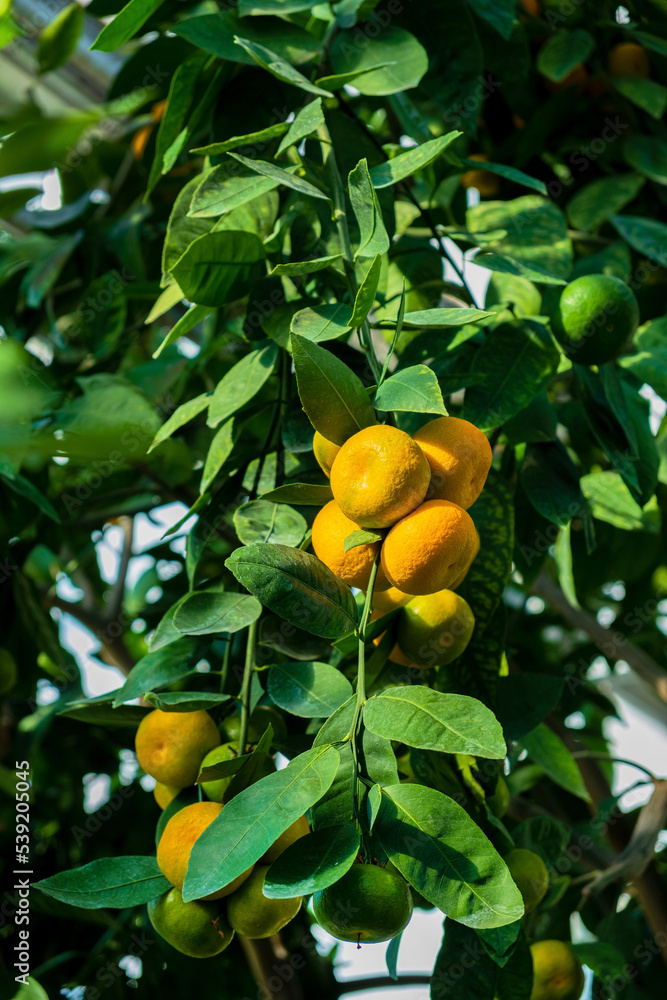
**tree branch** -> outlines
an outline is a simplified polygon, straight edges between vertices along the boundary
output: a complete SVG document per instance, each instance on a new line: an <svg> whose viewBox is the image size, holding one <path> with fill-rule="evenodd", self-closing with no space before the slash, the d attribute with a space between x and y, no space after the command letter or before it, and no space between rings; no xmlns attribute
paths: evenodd
<svg viewBox="0 0 667 1000"><path fill-rule="evenodd" d="M126 677L134 665L134 661L121 636L111 636L108 632L108 627L110 623L96 612L85 609L79 604L75 604L64 600L55 595L45 595L44 599L47 607L56 608L71 615L83 624L102 644L102 659L110 665L117 667Z"/></svg>
<svg viewBox="0 0 667 1000"><path fill-rule="evenodd" d="M121 612L128 568L132 557L133 529L134 525L133 518L126 516L118 517L118 523L123 533L123 543L117 577L111 589L107 610L106 619L110 622L115 620Z"/></svg>
<svg viewBox="0 0 667 1000"><path fill-rule="evenodd" d="M542 571L537 578L532 588L532 592L558 611L571 628L581 629L587 633L606 658L612 662L623 660L653 689L662 702L667 702L667 674L653 658L619 631L605 628L587 611L573 607L559 586Z"/></svg>
<svg viewBox="0 0 667 1000"><path fill-rule="evenodd" d="M270 938L252 940L239 935L238 939L244 952L251 972L259 988L261 996L275 1000L303 1000L303 995L295 975L288 981L281 977L276 964L279 957L276 953L274 940Z"/></svg>
<svg viewBox="0 0 667 1000"><path fill-rule="evenodd" d="M346 994L354 992L375 989L397 988L415 985L429 985L432 977L428 974L409 973L395 980L389 977L375 976L370 976L352 980L346 980L340 983L342 992Z"/></svg>

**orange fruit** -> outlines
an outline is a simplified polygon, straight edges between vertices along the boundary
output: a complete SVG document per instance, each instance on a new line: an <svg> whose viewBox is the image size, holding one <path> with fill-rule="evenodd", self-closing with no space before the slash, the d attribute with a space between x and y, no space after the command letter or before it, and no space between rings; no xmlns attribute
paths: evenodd
<svg viewBox="0 0 667 1000"><path fill-rule="evenodd" d="M608 54L608 72L613 77L636 77L647 78L650 74L650 64L647 54L643 47L634 42L626 42L617 44L611 48Z"/></svg>
<svg viewBox="0 0 667 1000"><path fill-rule="evenodd" d="M217 818L223 808L222 804L204 801L191 804L174 814L165 826L157 848L157 863L162 873L174 887L182 890L189 859L193 845L206 828ZM230 894L243 883L252 871L252 866L226 886L202 898L207 899L218 899Z"/></svg>
<svg viewBox="0 0 667 1000"><path fill-rule="evenodd" d="M390 530L382 546L382 567L391 584L406 593L414 595L431 594L450 587L469 564L476 544L476 531L470 515L460 506L449 501L431 499L404 518Z"/></svg>
<svg viewBox="0 0 667 1000"><path fill-rule="evenodd" d="M364 589L368 584L373 564L380 546L380 542L360 545L351 549L346 553L344 549L345 539L353 532L360 529L359 525L346 517L335 500L329 502L318 512L312 527L312 544L316 555L331 571L349 586Z"/></svg>
<svg viewBox="0 0 667 1000"><path fill-rule="evenodd" d="M335 500L344 514L356 524L368 528L382 528L391 526L419 506L426 494L430 479L430 468L418 444L407 433L388 425L378 425L361 430L347 440L341 447L331 469L331 486Z"/></svg>
<svg viewBox="0 0 667 1000"><path fill-rule="evenodd" d="M219 731L210 715L206 711L184 712L164 712L156 708L143 718L138 728L135 739L135 748L138 761L143 770L163 784L182 788L195 782L199 772L199 767L204 756L221 742Z"/></svg>
<svg viewBox="0 0 667 1000"><path fill-rule="evenodd" d="M178 787L167 785L158 781L156 784L153 792L155 800L162 810L164 810L182 789Z"/></svg>
<svg viewBox="0 0 667 1000"><path fill-rule="evenodd" d="M466 563L458 577L452 582L449 589L452 590L457 590L465 578L474 560L479 552L481 543L480 536L475 528L475 538L473 546L469 556L469 561Z"/></svg>
<svg viewBox="0 0 667 1000"><path fill-rule="evenodd" d="M448 664L458 657L466 649L474 629L475 621L472 611L464 599L450 590L445 589L433 594L414 597L403 609L399 618L397 637L398 646L410 665L425 668Z"/></svg>
<svg viewBox="0 0 667 1000"><path fill-rule="evenodd" d="M298 819L282 833L263 856L260 860L260 864L270 864L276 860L283 852L288 847L296 841L310 833L310 829L306 817L303 816Z"/></svg>
<svg viewBox="0 0 667 1000"><path fill-rule="evenodd" d="M450 500L467 510L479 496L486 480L492 462L492 449L484 433L467 420L447 416L431 420L413 435L425 455L431 469L431 479L427 496L431 499Z"/></svg>
<svg viewBox="0 0 667 1000"><path fill-rule="evenodd" d="M461 176L461 181L462 185L465 189L474 188L478 190L481 197L492 197L498 194L499 188L499 178L491 172L487 170L470 170L465 172ZM489 157L485 154L481 153L476 153L470 155L467 159L481 162L488 161Z"/></svg>
<svg viewBox="0 0 667 1000"><path fill-rule="evenodd" d="M327 439L316 430L313 437L313 450L315 458L327 477L330 477L331 469L334 460L340 450L340 446L332 442Z"/></svg>

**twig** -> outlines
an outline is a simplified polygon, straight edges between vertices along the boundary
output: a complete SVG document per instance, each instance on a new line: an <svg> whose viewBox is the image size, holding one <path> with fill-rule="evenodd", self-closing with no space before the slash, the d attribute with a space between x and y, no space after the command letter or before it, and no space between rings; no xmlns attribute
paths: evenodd
<svg viewBox="0 0 667 1000"><path fill-rule="evenodd" d="M345 980L340 984L345 994L361 991L392 988L397 989L401 987L416 985L429 985L432 977L428 974L411 973L404 976L400 976L395 980L389 977L375 976L370 976L352 980Z"/></svg>
<svg viewBox="0 0 667 1000"><path fill-rule="evenodd" d="M117 577L111 589L108 603L107 616L108 621L114 621L121 612L128 568L132 555L133 533L134 522L131 517L123 516L118 519L119 526L123 529L123 541Z"/></svg>
<svg viewBox="0 0 667 1000"><path fill-rule="evenodd" d="M653 658L642 649L634 644L624 635L616 630L604 628L591 614L583 609L576 609L569 602L560 587L542 571L533 584L532 593L540 597L559 612L565 620L572 628L581 629L587 633L608 660L615 662L622 660L628 664L642 680L649 684L663 702L667 702L667 674Z"/></svg>
<svg viewBox="0 0 667 1000"><path fill-rule="evenodd" d="M241 701L241 720L237 752L239 756L245 753L249 724L249 706L252 674L255 664L255 650L258 624L254 622L248 627L248 633L243 677L240 697Z"/></svg>

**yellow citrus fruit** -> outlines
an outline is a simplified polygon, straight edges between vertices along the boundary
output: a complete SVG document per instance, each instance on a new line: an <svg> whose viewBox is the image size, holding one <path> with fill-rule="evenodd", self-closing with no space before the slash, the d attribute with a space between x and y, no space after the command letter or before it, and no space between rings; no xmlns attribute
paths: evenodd
<svg viewBox="0 0 667 1000"><path fill-rule="evenodd" d="M514 881L519 889L523 898L526 913L532 911L543 899L549 887L549 874L545 864L541 857L532 851L521 848L516 848L509 852L504 858Z"/></svg>
<svg viewBox="0 0 667 1000"><path fill-rule="evenodd" d="M511 799L510 792L507 783L502 775L499 775L494 793L486 799L487 804L492 813L498 818L502 818L506 813L509 807Z"/></svg>
<svg viewBox="0 0 667 1000"><path fill-rule="evenodd" d="M533 964L533 987L529 1000L579 1000L585 983L585 978L582 967L568 943L556 940L544 940L534 943L530 948Z"/></svg>
<svg viewBox="0 0 667 1000"><path fill-rule="evenodd" d="M180 891L174 887L166 893L148 903L148 915L154 930L179 952L194 958L207 958L218 954L227 948L235 934L224 917L215 904L199 900L184 902Z"/></svg>
<svg viewBox="0 0 667 1000"><path fill-rule="evenodd" d="M17 666L13 655L5 648L0 648L0 694L6 694L15 686L17 679Z"/></svg>
<svg viewBox="0 0 667 1000"><path fill-rule="evenodd" d="M633 42L618 43L610 49L608 56L608 72L613 77L636 77L647 78L650 74L650 63L645 50L639 45Z"/></svg>
<svg viewBox="0 0 667 1000"><path fill-rule="evenodd" d="M462 185L465 189L474 188L478 190L481 197L492 197L498 194L499 188L499 178L491 172L487 170L470 170L465 172L461 176L461 181ZM481 153L473 153L466 159L482 162L488 161L489 157L485 154Z"/></svg>
<svg viewBox="0 0 667 1000"><path fill-rule="evenodd" d="M237 756L236 745L231 743L225 743L211 750L204 758L201 763L201 767L213 766L217 764L231 760ZM220 803L224 802L224 795L234 775L229 775L231 776L200 783L206 797L213 802Z"/></svg>
<svg viewBox="0 0 667 1000"><path fill-rule="evenodd" d="M432 594L451 586L470 563L477 539L474 524L469 514L457 504L442 500L432 500L424 503L392 528L385 539L382 548L382 568L391 584L406 593L414 595Z"/></svg>
<svg viewBox="0 0 667 1000"><path fill-rule="evenodd" d="M469 560L464 566L459 575L450 585L449 589L456 590L461 584L465 578L480 549L481 542L479 534L475 528L475 538L474 543L469 555Z"/></svg>
<svg viewBox="0 0 667 1000"><path fill-rule="evenodd" d="M301 905L302 897L295 897L287 899L268 899L262 891L269 865L257 865L248 879L229 899L227 905L227 914L231 927L244 937L252 939L267 938L276 934L295 917Z"/></svg>
<svg viewBox="0 0 667 1000"><path fill-rule="evenodd" d="M329 477L333 463L341 447L327 439L316 430L313 438L313 450L315 458L327 477Z"/></svg>
<svg viewBox="0 0 667 1000"><path fill-rule="evenodd" d="M466 649L474 630L475 620L468 603L459 595L445 588L437 593L412 598L400 613L397 635L398 646L411 665L426 668L450 663Z"/></svg>
<svg viewBox="0 0 667 1000"><path fill-rule="evenodd" d="M153 792L155 800L162 810L164 810L182 789L179 787L167 785L159 781L157 781Z"/></svg>
<svg viewBox="0 0 667 1000"><path fill-rule="evenodd" d="M430 468L418 444L405 432L387 425L378 425L361 430L342 445L331 469L331 486L335 500L343 513L357 525L368 528L380 528L389 527L413 510L424 500L430 480Z"/></svg>
<svg viewBox="0 0 667 1000"><path fill-rule="evenodd" d="M220 743L220 734L210 715L206 711L184 712L165 712L157 709L150 712L142 719L135 736L135 749L139 764L145 772L164 784L182 788L192 784L196 781L201 761L208 752Z"/></svg>
<svg viewBox="0 0 667 1000"><path fill-rule="evenodd" d="M381 543L378 542L356 546L345 553L344 548L345 539L355 531L360 529L360 525L350 520L341 510L334 499L328 503L318 512L312 527L312 543L315 554L332 572L348 585L363 589L368 585L370 574Z"/></svg>
<svg viewBox="0 0 667 1000"><path fill-rule="evenodd" d="M633 291L619 278L604 274L583 275L570 283L562 290L552 322L553 332L572 361L585 365L606 363L614 358L628 339L634 335L639 322L639 307Z"/></svg>
<svg viewBox="0 0 667 1000"><path fill-rule="evenodd" d="M467 510L475 501L481 492L491 467L492 449L484 433L467 420L448 416L431 420L413 435L425 455L431 470L431 478L427 499L439 499L452 501Z"/></svg>
<svg viewBox="0 0 667 1000"><path fill-rule="evenodd" d="M283 832L272 845L260 860L261 864L270 864L276 860L289 846L301 838L309 834L310 830L306 817L303 816L298 819Z"/></svg>
<svg viewBox="0 0 667 1000"><path fill-rule="evenodd" d="M183 808L171 817L165 827L157 848L157 863L163 874L173 886L182 890L189 859L193 845L206 828L217 818L223 807L219 802L198 802ZM235 891L248 877L252 871L251 867L226 886L202 898L209 899L217 899L228 895Z"/></svg>
<svg viewBox="0 0 667 1000"><path fill-rule="evenodd" d="M539 17L541 13L541 9L540 4L537 0L521 0L522 6L526 12L534 17Z"/></svg>
<svg viewBox="0 0 667 1000"><path fill-rule="evenodd" d="M412 915L413 901L409 887L398 873L372 864L354 864L337 882L313 895L313 911L316 919L323 929L338 939L346 941L376 943L389 940L397 935L406 927Z"/></svg>
<svg viewBox="0 0 667 1000"><path fill-rule="evenodd" d="M411 595L404 593L396 588L390 586L387 590L379 592L373 591L372 606L374 610L374 614L379 617L407 604L411 599Z"/></svg>

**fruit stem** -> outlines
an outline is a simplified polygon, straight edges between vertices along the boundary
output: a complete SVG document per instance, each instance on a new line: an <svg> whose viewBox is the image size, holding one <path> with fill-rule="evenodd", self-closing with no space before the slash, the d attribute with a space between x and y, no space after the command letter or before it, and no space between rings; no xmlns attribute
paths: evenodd
<svg viewBox="0 0 667 1000"><path fill-rule="evenodd" d="M228 676L231 652L232 640L232 634L228 632L223 659L222 668L220 674L220 693L225 693L225 690Z"/></svg>
<svg viewBox="0 0 667 1000"><path fill-rule="evenodd" d="M252 674L254 667L257 632L257 622L253 622L249 627L246 649L245 662L240 698L241 702L241 721L237 751L239 756L245 752L249 725L249 708Z"/></svg>
<svg viewBox="0 0 667 1000"><path fill-rule="evenodd" d="M345 202L345 190L338 167L330 135L325 125L318 130L321 143L323 158L329 170L334 202L334 218L343 255L343 265L350 295L353 305L358 289L354 268L354 256L351 247ZM368 319L364 319L360 327L362 345L368 359L375 383L379 384L381 369L373 346Z"/></svg>
<svg viewBox="0 0 667 1000"><path fill-rule="evenodd" d="M357 633L358 637L358 669L356 695L357 694L356 706L351 729L351 741L355 772L353 780L353 796L354 814L358 819L359 756L358 740L362 732L363 725L362 718L362 712L366 699L365 670L365 653L366 631L372 608L373 590L379 564L380 553L378 552L371 571L363 609Z"/></svg>

